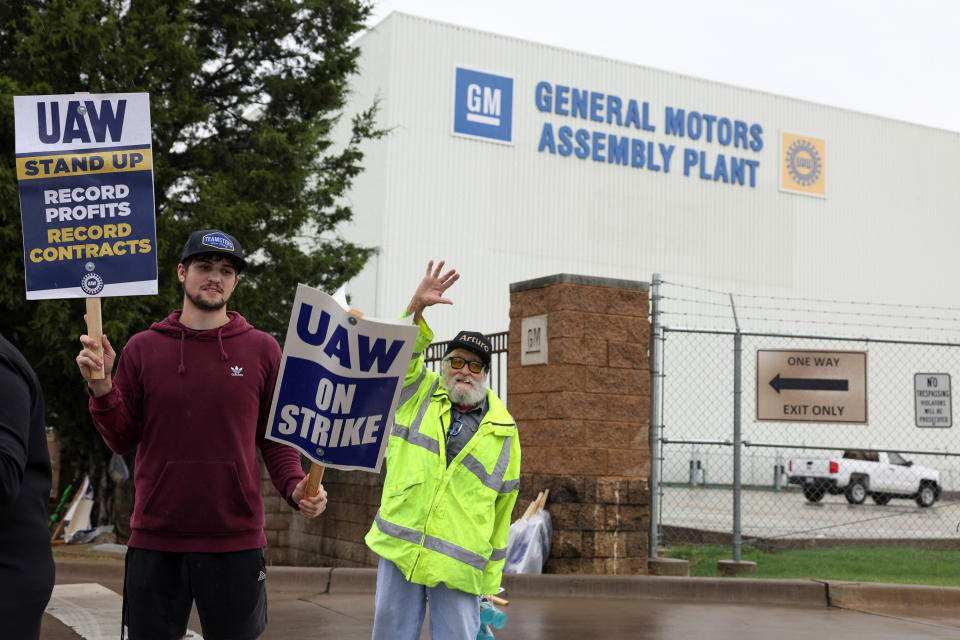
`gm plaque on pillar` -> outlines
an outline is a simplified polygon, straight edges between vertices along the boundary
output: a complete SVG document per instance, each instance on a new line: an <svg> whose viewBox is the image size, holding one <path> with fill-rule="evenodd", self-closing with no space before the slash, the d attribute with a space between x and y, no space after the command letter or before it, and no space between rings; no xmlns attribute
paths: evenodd
<svg viewBox="0 0 960 640"><path fill-rule="evenodd" d="M522 343L521 354L521 366L547 364L548 360L547 315L541 315L521 319L521 339Z"/></svg>
<svg viewBox="0 0 960 640"><path fill-rule="evenodd" d="M157 264L149 96L143 93L14 96L16 165L22 218L26 291L26 299L79 298L157 294Z"/></svg>

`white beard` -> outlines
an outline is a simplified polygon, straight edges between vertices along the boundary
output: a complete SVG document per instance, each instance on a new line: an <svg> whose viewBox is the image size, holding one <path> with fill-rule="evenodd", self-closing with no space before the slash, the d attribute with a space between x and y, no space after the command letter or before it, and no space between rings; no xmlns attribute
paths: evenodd
<svg viewBox="0 0 960 640"><path fill-rule="evenodd" d="M482 381L473 381L458 383L456 379L456 372L452 370L444 376L444 384L448 391L449 397L454 404L461 406L473 407L480 403L486 395L486 389Z"/></svg>

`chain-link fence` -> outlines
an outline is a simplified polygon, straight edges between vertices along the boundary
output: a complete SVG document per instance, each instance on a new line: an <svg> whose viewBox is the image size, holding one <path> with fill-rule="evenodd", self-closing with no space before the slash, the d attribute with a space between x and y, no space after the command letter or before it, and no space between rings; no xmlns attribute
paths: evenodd
<svg viewBox="0 0 960 640"><path fill-rule="evenodd" d="M960 372L960 342L927 339L918 319L905 321L903 310L842 311L823 300L777 309L776 318L751 318L751 323L781 324L776 330L746 330L733 295L697 288L695 299L663 294L671 287L655 276L651 292L653 303L653 501L652 554L660 547L688 544L731 544L737 560L742 543L773 549L794 548L812 544L835 546L871 544L950 548L960 540L960 428L953 425L950 384ZM840 314L860 313L856 326L903 334L884 338L781 330L801 326L815 313L825 327L854 324ZM681 319L703 314L705 305L718 328L680 327ZM897 324L878 322L877 318L892 318Z"/></svg>

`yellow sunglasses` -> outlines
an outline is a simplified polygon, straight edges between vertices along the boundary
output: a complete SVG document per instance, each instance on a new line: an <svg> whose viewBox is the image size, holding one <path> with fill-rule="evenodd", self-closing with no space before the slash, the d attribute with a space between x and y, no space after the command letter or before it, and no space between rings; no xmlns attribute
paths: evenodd
<svg viewBox="0 0 960 640"><path fill-rule="evenodd" d="M477 374L481 373L484 369L485 366L482 362L473 360L469 361L463 358L457 357L449 357L444 359L444 361L448 362L452 368L457 370L462 369L466 364L472 373Z"/></svg>

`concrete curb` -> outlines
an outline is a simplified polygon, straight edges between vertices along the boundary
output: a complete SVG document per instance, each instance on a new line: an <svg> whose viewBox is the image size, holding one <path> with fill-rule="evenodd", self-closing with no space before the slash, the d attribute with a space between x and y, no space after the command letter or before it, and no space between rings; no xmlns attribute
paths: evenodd
<svg viewBox="0 0 960 640"><path fill-rule="evenodd" d="M56 584L68 584L78 582L100 582L123 581L124 561L120 559L106 558L100 559L71 557L67 558L55 556Z"/></svg>
<svg viewBox="0 0 960 640"><path fill-rule="evenodd" d="M861 610L867 609L960 610L960 588L910 585L812 580L782 580L739 578L704 578L700 577L504 574L505 597L557 598L636 598L714 603L742 603L810 607L833 606ZM272 566L267 569L269 588L283 592L304 592L318 594L373 594L376 586L376 568L343 568ZM102 581L123 581L123 559L98 558L55 557L58 583Z"/></svg>
<svg viewBox="0 0 960 640"><path fill-rule="evenodd" d="M886 611L893 610L944 610L955 611L960 610L960 587L942 587L923 585L904 585L880 583L867 583L832 581L823 581L827 588L829 605L856 610L874 609Z"/></svg>
<svg viewBox="0 0 960 640"><path fill-rule="evenodd" d="M810 606L822 606L826 603L825 586L808 580L766 580L742 578L695 578L671 576L604 576L582 575L504 575L503 585L510 596L546 597L642 598L656 600L690 600L702 602L750 602L760 604Z"/></svg>
<svg viewBox="0 0 960 640"><path fill-rule="evenodd" d="M271 589L285 592L302 591L318 593L374 593L376 586L376 569L360 568L345 568L272 566L267 568L268 582Z"/></svg>

